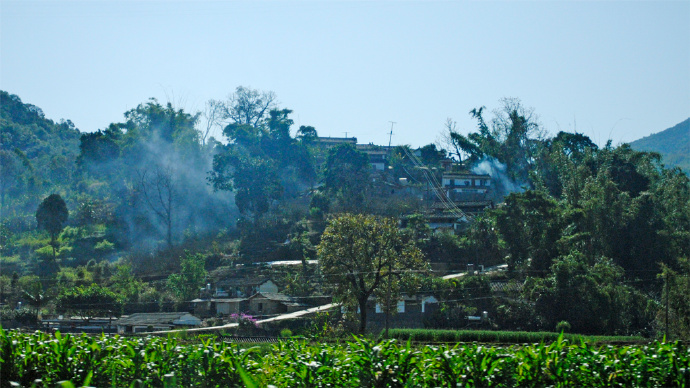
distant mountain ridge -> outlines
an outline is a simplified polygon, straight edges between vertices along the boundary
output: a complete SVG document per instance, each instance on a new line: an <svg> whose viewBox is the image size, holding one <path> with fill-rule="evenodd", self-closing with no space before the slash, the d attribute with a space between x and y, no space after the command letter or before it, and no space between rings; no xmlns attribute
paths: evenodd
<svg viewBox="0 0 690 388"><path fill-rule="evenodd" d="M676 167L680 167L686 174L690 175L690 117L684 121L674 126L663 131L637 140L630 143L631 148L640 151L649 151L656 152L662 155L664 165L669 168Z"/></svg>

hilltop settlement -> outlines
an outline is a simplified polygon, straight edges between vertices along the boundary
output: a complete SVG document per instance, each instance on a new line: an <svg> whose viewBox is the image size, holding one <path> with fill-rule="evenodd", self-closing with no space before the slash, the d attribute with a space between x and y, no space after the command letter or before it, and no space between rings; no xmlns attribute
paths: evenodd
<svg viewBox="0 0 690 388"><path fill-rule="evenodd" d="M227 330L243 335L274 336L283 331L301 335L337 337L354 333L377 333L388 328L433 328L546 331L687 338L690 332L690 182L681 169L666 167L660 154L636 151L626 144L599 147L583 134L560 132L549 138L533 112L514 99L503 100L501 109L488 115L482 107L470 111L478 126L464 135L449 118L441 142L424 146L361 144L356 137L326 137L310 126L294 127L291 110L277 106L275 94L239 87L224 101L210 101L202 112L191 112L151 99L124 113L124 120L93 132L81 132L68 120L53 122L38 108L0 90L0 299L2 327L34 330L131 334L182 329ZM223 131L221 140L209 136L214 130Z"/></svg>

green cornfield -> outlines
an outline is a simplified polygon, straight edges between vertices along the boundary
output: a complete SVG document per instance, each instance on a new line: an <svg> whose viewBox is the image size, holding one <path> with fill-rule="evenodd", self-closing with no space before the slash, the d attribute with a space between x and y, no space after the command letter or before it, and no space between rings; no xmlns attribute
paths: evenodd
<svg viewBox="0 0 690 388"><path fill-rule="evenodd" d="M441 342L470 342L493 343L511 344L516 343L525 343L552 342L557 340L560 334L552 332L497 331L481 330L452 330L430 329L390 329L390 337L396 339L403 341L410 340L414 342L430 343ZM588 336L566 333L561 336L573 343L587 342L608 343L614 342L621 343L641 343L650 341L642 337L638 336Z"/></svg>
<svg viewBox="0 0 690 388"><path fill-rule="evenodd" d="M592 346L585 342L572 343L562 337L549 344L542 343L507 346L492 346L476 343L461 343L456 345L426 346L391 340L377 342L355 337L342 343L317 344L306 341L288 341L252 348L226 343L203 337L191 342L162 337L78 336L37 332L31 334L0 330L0 386L5 387L19 386L30 387L265 387L271 385L278 387L562 387L568 386L603 387L690 387L690 348L678 342L625 346Z"/></svg>

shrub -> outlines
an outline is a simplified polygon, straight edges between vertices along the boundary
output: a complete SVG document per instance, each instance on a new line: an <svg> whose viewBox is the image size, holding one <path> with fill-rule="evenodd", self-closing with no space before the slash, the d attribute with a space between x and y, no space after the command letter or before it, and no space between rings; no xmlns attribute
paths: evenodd
<svg viewBox="0 0 690 388"><path fill-rule="evenodd" d="M571 328L571 326L569 322L564 320L557 323L556 327L556 331L559 332L569 332Z"/></svg>
<svg viewBox="0 0 690 388"><path fill-rule="evenodd" d="M280 331L280 337L283 338L288 338L292 336L292 332L290 329L286 328L285 328Z"/></svg>

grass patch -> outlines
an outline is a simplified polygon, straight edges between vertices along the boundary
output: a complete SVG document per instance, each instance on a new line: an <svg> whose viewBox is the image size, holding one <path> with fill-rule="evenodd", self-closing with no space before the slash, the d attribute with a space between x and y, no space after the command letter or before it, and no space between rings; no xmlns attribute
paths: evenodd
<svg viewBox="0 0 690 388"><path fill-rule="evenodd" d="M551 332L494 331L484 330L447 330L425 329L390 329L390 337L400 340L405 341L432 343L440 342L444 343L455 342L473 342L509 344L551 342L558 340L559 333ZM578 343L582 341L589 343L639 343L648 342L649 340L639 336L591 336L565 333L563 337L573 343Z"/></svg>

